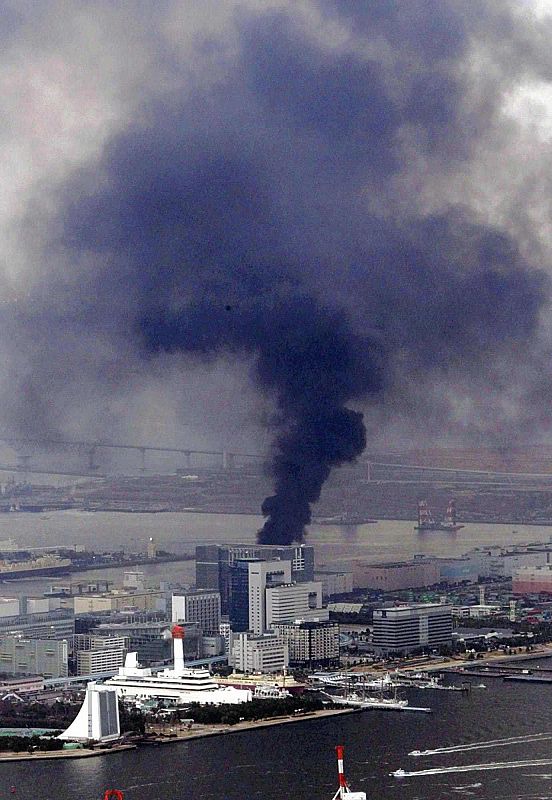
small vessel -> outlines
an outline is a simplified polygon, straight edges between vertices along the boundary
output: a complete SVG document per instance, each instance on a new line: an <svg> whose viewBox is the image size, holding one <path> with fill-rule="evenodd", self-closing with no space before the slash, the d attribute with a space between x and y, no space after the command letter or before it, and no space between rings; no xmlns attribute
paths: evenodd
<svg viewBox="0 0 552 800"><path fill-rule="evenodd" d="M406 776L406 772L404 769L400 768L389 774L392 776L398 778L402 778Z"/></svg>
<svg viewBox="0 0 552 800"><path fill-rule="evenodd" d="M361 707L380 708L392 710L400 710L405 709L408 705L408 699L385 698L367 697L362 703Z"/></svg>
<svg viewBox="0 0 552 800"><path fill-rule="evenodd" d="M285 689L276 685L264 683L256 686L253 695L253 699L284 699L291 696L291 693Z"/></svg>
<svg viewBox="0 0 552 800"><path fill-rule="evenodd" d="M313 522L318 525L323 525L350 526L354 526L366 524L375 524L379 520L365 516L357 512L345 512L334 516L324 517L317 517L313 519Z"/></svg>
<svg viewBox="0 0 552 800"><path fill-rule="evenodd" d="M337 745L336 749L338 768L339 787L331 800L366 800L366 793L362 792L355 792L350 789L345 778L343 761L344 747L341 745Z"/></svg>

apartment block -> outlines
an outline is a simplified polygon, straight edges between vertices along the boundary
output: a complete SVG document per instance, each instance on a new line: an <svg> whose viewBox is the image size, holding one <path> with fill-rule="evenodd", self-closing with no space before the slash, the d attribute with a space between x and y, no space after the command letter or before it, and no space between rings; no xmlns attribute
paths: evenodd
<svg viewBox="0 0 552 800"><path fill-rule="evenodd" d="M339 624L332 622L319 622L308 621L289 624L279 624L274 626L274 631L288 644L289 658L289 663L294 666L307 666L311 668L315 666L332 666L339 663L340 650L339 645Z"/></svg>

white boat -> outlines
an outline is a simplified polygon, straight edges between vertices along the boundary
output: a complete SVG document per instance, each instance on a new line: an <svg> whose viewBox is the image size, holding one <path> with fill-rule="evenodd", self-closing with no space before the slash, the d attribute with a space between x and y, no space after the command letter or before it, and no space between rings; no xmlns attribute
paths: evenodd
<svg viewBox="0 0 552 800"><path fill-rule="evenodd" d="M366 794L363 792L353 792L348 785L344 774L343 759L344 749L342 745L338 745L336 749L338 768L339 787L331 800L366 800Z"/></svg>
<svg viewBox="0 0 552 800"><path fill-rule="evenodd" d="M192 669L184 666L183 649L183 640L184 632L182 626L174 625L172 631L174 654L174 666L155 673L149 668L142 667L138 664L137 653L130 653L126 656L125 665L120 667L117 675L109 679L104 683L116 688L119 697L137 702L142 702L150 700L165 701L175 705L184 705L192 703L221 705L242 703L252 700L252 690L240 689L230 686L221 687L215 682L207 669Z"/></svg>
<svg viewBox="0 0 552 800"><path fill-rule="evenodd" d="M408 699L386 698L367 697L362 702L362 706L377 708L396 709L405 709L408 705Z"/></svg>
<svg viewBox="0 0 552 800"><path fill-rule="evenodd" d="M354 707L360 709L380 709L402 711L418 711L430 713L431 709L426 708L410 707L407 699L375 697L362 697L357 694L353 693L345 697L334 696L328 695L334 703Z"/></svg>
<svg viewBox="0 0 552 800"><path fill-rule="evenodd" d="M397 778L401 778L406 776L406 772L404 769L400 768L389 774L392 776Z"/></svg>
<svg viewBox="0 0 552 800"><path fill-rule="evenodd" d="M285 689L276 685L266 684L258 684L255 688L253 695L254 699L284 699L291 696L291 693Z"/></svg>

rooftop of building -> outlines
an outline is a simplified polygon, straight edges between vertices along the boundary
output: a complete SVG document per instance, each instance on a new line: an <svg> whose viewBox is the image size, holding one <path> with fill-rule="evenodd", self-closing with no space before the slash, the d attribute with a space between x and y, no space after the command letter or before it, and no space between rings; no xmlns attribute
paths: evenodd
<svg viewBox="0 0 552 800"><path fill-rule="evenodd" d="M392 604L386 604L381 608L374 610L374 613L385 611L397 612L411 610L427 610L437 608L441 608L445 610L450 610L452 607L450 603L429 602L429 603Z"/></svg>

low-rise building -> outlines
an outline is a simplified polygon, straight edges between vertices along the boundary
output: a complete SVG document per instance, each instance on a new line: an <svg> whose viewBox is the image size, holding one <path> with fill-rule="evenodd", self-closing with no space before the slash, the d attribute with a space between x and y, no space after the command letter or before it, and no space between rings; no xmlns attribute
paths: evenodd
<svg viewBox="0 0 552 800"><path fill-rule="evenodd" d="M454 606L452 610L453 616L457 618L479 618L502 615L503 611L500 605L482 604L476 604L478 605L462 606Z"/></svg>
<svg viewBox="0 0 552 800"><path fill-rule="evenodd" d="M324 599L334 595L345 594L350 594L353 590L353 571L334 570L323 568L325 569L318 569L315 574L315 580L321 582L322 586L322 595Z"/></svg>
<svg viewBox="0 0 552 800"><path fill-rule="evenodd" d="M23 696L27 694L34 694L44 690L44 677L41 675L21 675L13 676L6 674L0 674L0 699L13 694L19 696Z"/></svg>
<svg viewBox="0 0 552 800"><path fill-rule="evenodd" d="M281 624L274 627L275 632L287 643L289 652L289 664L296 666L308 665L310 669L315 666L331 666L339 663L339 623L323 621L321 622L303 621L290 624Z"/></svg>
<svg viewBox="0 0 552 800"><path fill-rule="evenodd" d="M405 562L395 562L364 565L358 565L355 571L355 582L356 586L385 592L430 586L440 583L440 566L436 560L421 558L415 558L414 560Z"/></svg>
<svg viewBox="0 0 552 800"><path fill-rule="evenodd" d="M68 677L68 648L66 639L61 641L52 639L25 639L15 636L0 638L0 671L7 674L40 675L46 678Z"/></svg>
<svg viewBox="0 0 552 800"><path fill-rule="evenodd" d="M26 639L65 639L70 640L74 634L75 628L75 618L72 609L59 609L43 613L24 613L14 616L0 618L0 637L7 636L20 636Z"/></svg>
<svg viewBox="0 0 552 800"><path fill-rule="evenodd" d="M552 593L552 564L547 564L539 566L519 568L514 574L512 581L512 589L513 593L518 595L527 594Z"/></svg>
<svg viewBox="0 0 552 800"><path fill-rule="evenodd" d="M248 673L252 672L269 674L280 672L289 665L288 645L280 636L275 633L254 634L249 632L239 632L233 636L231 657L229 661L236 671Z"/></svg>
<svg viewBox="0 0 552 800"><path fill-rule="evenodd" d="M133 591L121 589L122 590L113 590L107 593L95 595L91 594L74 596L73 600L75 614L90 614L106 612L121 612L129 610L165 612L167 608L167 602L166 593L162 590L149 589Z"/></svg>

